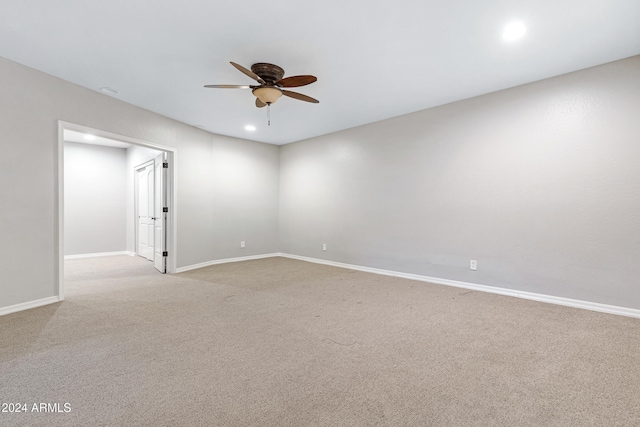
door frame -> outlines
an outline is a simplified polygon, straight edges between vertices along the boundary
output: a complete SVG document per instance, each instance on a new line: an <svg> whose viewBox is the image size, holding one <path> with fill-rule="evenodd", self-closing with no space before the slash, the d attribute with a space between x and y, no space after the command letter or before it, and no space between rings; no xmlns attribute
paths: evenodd
<svg viewBox="0 0 640 427"><path fill-rule="evenodd" d="M57 154L54 166L54 263L56 281L54 285L55 295L61 302L64 298L64 130L70 130L90 134L131 144L154 149L167 153L167 161L169 165L167 180L167 203L169 210L167 217L166 245L168 253L167 260L167 273L176 273L177 263L177 158L177 148L125 136L69 122L58 120Z"/></svg>

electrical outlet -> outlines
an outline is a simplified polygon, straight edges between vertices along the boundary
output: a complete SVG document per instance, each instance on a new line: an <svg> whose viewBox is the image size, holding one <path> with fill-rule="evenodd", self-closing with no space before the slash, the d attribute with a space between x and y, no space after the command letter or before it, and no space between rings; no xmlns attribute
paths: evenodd
<svg viewBox="0 0 640 427"><path fill-rule="evenodd" d="M470 260L470 269L475 271L476 269L477 271L477 260Z"/></svg>
<svg viewBox="0 0 640 427"><path fill-rule="evenodd" d="M241 241L240 243L240 247L243 248L245 248L245 241Z"/></svg>
<svg viewBox="0 0 640 427"><path fill-rule="evenodd" d="M323 243L322 248L323 251L326 251L327 250L327 246L326 243Z"/></svg>

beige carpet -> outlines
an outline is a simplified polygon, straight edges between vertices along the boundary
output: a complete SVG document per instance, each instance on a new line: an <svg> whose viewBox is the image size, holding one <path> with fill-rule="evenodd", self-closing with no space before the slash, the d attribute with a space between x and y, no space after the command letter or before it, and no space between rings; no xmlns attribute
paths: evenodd
<svg viewBox="0 0 640 427"><path fill-rule="evenodd" d="M279 258L274 258L214 266L174 276L157 274L148 261L122 256L67 261L67 299L62 303L0 317L0 402L37 403L70 403L71 413L0 413L0 425L51 426L64 425L235 426L640 426L640 320L377 275Z"/></svg>

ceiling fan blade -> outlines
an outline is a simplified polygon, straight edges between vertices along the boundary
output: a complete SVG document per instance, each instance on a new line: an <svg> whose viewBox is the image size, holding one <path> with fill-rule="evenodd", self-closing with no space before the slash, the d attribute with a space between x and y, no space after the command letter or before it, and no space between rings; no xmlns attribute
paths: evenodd
<svg viewBox="0 0 640 427"><path fill-rule="evenodd" d="M230 62L233 66L246 75L257 81L262 84L266 83L259 76L248 69L236 63L232 62Z"/></svg>
<svg viewBox="0 0 640 427"><path fill-rule="evenodd" d="M245 89L252 88L252 86L246 85L206 85L203 87L208 88L228 88Z"/></svg>
<svg viewBox="0 0 640 427"><path fill-rule="evenodd" d="M261 108L265 107L266 105L266 104L262 102L259 98L256 97L256 101L255 103L256 107Z"/></svg>
<svg viewBox="0 0 640 427"><path fill-rule="evenodd" d="M282 79L277 82L276 81L276 85L283 87L298 87L306 85L313 83L317 81L317 77L310 75L299 75L297 76L293 76Z"/></svg>
<svg viewBox="0 0 640 427"><path fill-rule="evenodd" d="M319 103L319 101L313 98L303 94L286 90L281 90L283 94L284 95L300 100L313 103Z"/></svg>

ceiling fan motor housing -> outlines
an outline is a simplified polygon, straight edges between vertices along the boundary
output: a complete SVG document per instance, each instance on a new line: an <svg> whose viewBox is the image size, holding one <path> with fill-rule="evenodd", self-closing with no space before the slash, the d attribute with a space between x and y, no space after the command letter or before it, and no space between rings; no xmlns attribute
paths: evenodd
<svg viewBox="0 0 640 427"><path fill-rule="evenodd" d="M259 76L268 84L272 85L283 78L285 72L282 68L276 65L267 63L256 63L251 66L251 71Z"/></svg>

